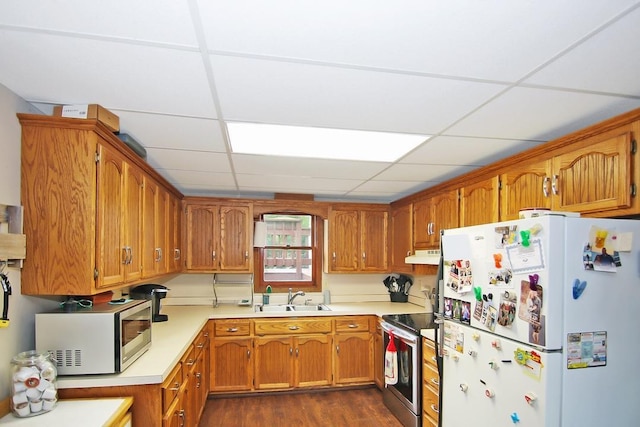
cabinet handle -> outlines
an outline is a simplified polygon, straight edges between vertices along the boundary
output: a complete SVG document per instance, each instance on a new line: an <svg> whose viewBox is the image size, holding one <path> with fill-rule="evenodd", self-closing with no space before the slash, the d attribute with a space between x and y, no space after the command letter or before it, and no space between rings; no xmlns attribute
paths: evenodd
<svg viewBox="0 0 640 427"><path fill-rule="evenodd" d="M187 366L193 366L195 364L195 360L193 359L189 359L186 363Z"/></svg>
<svg viewBox="0 0 640 427"><path fill-rule="evenodd" d="M366 259L366 254L364 251L362 254L362 260L365 261Z"/></svg>
<svg viewBox="0 0 640 427"><path fill-rule="evenodd" d="M433 404L431 404L431 408L435 413L439 413L439 409L437 405Z"/></svg>
<svg viewBox="0 0 640 427"><path fill-rule="evenodd" d="M227 332L234 333L238 331L238 328L236 327L231 327L227 329Z"/></svg>
<svg viewBox="0 0 640 427"><path fill-rule="evenodd" d="M338 344L337 346L336 344L336 351L338 355L340 350L339 345Z"/></svg>
<svg viewBox="0 0 640 427"><path fill-rule="evenodd" d="M178 248L174 248L174 260L179 260L181 257L181 250Z"/></svg>
<svg viewBox="0 0 640 427"><path fill-rule="evenodd" d="M245 251L245 259L248 259L249 257L249 252L247 251Z"/></svg>
<svg viewBox="0 0 640 427"><path fill-rule="evenodd" d="M128 264L132 264L133 258L132 249L131 247L127 247L128 255Z"/></svg>
<svg viewBox="0 0 640 427"><path fill-rule="evenodd" d="M177 392L179 390L180 386L180 385L177 381L174 385L174 387L169 389L170 391L174 391Z"/></svg>
<svg viewBox="0 0 640 427"><path fill-rule="evenodd" d="M357 328L360 326L357 324L350 324L349 323L348 328L353 328L351 329Z"/></svg>
<svg viewBox="0 0 640 427"><path fill-rule="evenodd" d="M182 409L178 412L178 416L180 419L180 427L184 427L185 425L185 411L186 410Z"/></svg>
<svg viewBox="0 0 640 427"><path fill-rule="evenodd" d="M251 352L250 350L247 350L247 357L250 358Z"/></svg>
<svg viewBox="0 0 640 427"><path fill-rule="evenodd" d="M553 195L558 195L558 185L559 176L557 175L553 175L552 184L552 191Z"/></svg>
<svg viewBox="0 0 640 427"><path fill-rule="evenodd" d="M336 257L336 252L332 252L332 258L335 263Z"/></svg>
<svg viewBox="0 0 640 427"><path fill-rule="evenodd" d="M295 353L296 351L296 357L299 357L299 348L296 348Z"/></svg>
<svg viewBox="0 0 640 427"><path fill-rule="evenodd" d="M411 255L411 250L407 250L406 253L406 255L407 257Z"/></svg>
<svg viewBox="0 0 640 427"><path fill-rule="evenodd" d="M127 247L123 247L122 250L122 264L126 265L129 264L128 251Z"/></svg>
<svg viewBox="0 0 640 427"><path fill-rule="evenodd" d="M201 343L196 346L199 350L200 349L204 348L204 343Z"/></svg>
<svg viewBox="0 0 640 427"><path fill-rule="evenodd" d="M549 195L548 187L549 181L549 177L545 176L543 180L542 189L542 190L544 197L548 197Z"/></svg>
<svg viewBox="0 0 640 427"><path fill-rule="evenodd" d="M212 251L212 259L215 260L216 258L216 251L214 251L216 250Z"/></svg>
<svg viewBox="0 0 640 427"><path fill-rule="evenodd" d="M289 330L290 330L294 331L299 329L299 326L295 325L291 325L290 327L289 325Z"/></svg>
<svg viewBox="0 0 640 427"><path fill-rule="evenodd" d="M200 382L201 376L202 376L200 372L198 372L195 374L196 380L197 378L196 388L200 388L201 386L201 380Z"/></svg>
<svg viewBox="0 0 640 427"><path fill-rule="evenodd" d="M439 386L439 379L437 378L431 378L431 380L430 380L434 385Z"/></svg>

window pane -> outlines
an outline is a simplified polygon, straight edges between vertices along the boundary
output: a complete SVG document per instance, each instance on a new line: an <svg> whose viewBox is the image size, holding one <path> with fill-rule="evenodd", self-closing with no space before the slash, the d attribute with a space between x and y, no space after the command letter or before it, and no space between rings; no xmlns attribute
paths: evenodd
<svg viewBox="0 0 640 427"><path fill-rule="evenodd" d="M311 215L297 215L275 214L264 215L263 221L266 223L267 233L267 246L289 246L300 247L304 246L308 247L312 247L312 236L311 229L312 219Z"/></svg>
<svg viewBox="0 0 640 427"><path fill-rule="evenodd" d="M312 282L312 251L304 249L291 250L265 251L264 264L264 280L268 282L279 281L294 281L298 282L303 281Z"/></svg>

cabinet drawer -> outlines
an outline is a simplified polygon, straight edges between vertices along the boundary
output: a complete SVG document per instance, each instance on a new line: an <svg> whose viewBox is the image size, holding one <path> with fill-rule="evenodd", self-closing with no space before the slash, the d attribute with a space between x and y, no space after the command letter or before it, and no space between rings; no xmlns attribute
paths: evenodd
<svg viewBox="0 0 640 427"><path fill-rule="evenodd" d="M433 389L437 394L439 391L439 383L440 379L438 371L430 365L423 365L423 380L425 385Z"/></svg>
<svg viewBox="0 0 640 427"><path fill-rule="evenodd" d="M166 412L169 407L175 398L178 394L183 381L182 363L178 363L162 385L163 407L163 412Z"/></svg>
<svg viewBox="0 0 640 427"><path fill-rule="evenodd" d="M193 345L194 345L196 352L195 358L196 357L200 354L200 352L208 345L209 339L209 329L206 325L198 335L194 341Z"/></svg>
<svg viewBox="0 0 640 427"><path fill-rule="evenodd" d="M231 319L227 320L216 320L214 326L214 332L215 336L246 336L250 335L251 331L251 320L247 319Z"/></svg>
<svg viewBox="0 0 640 427"><path fill-rule="evenodd" d="M437 371L436 349L433 342L423 337L423 359L424 363L430 365L433 369Z"/></svg>
<svg viewBox="0 0 640 427"><path fill-rule="evenodd" d="M331 320L328 318L317 319L301 318L290 318L288 319L284 319L256 320L254 324L255 332L256 335L279 335L284 334L288 335L292 334L315 333L331 333Z"/></svg>
<svg viewBox="0 0 640 427"><path fill-rule="evenodd" d="M427 417L432 419L432 420L436 421L436 426L439 418L439 399L437 394L433 392L430 388L424 386L423 391L423 411Z"/></svg>
<svg viewBox="0 0 640 427"><path fill-rule="evenodd" d="M181 359L181 361L183 368L183 380L188 375L191 368L195 365L196 357L196 349L193 343L192 343Z"/></svg>
<svg viewBox="0 0 640 427"><path fill-rule="evenodd" d="M336 319L336 332L360 332L369 331L369 318L366 316L350 316L346 317L341 317Z"/></svg>

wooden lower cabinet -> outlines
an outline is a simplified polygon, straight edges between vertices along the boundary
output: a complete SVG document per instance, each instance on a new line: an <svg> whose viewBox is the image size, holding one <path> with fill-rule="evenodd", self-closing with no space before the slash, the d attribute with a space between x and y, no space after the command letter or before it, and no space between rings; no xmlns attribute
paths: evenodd
<svg viewBox="0 0 640 427"><path fill-rule="evenodd" d="M214 338L210 346L211 350L210 361L210 382L209 387L212 392L231 392L248 391L253 389L254 355L254 346L252 334L252 321L248 319L224 319L213 321L213 334Z"/></svg>
<svg viewBox="0 0 640 427"><path fill-rule="evenodd" d="M423 426L432 426L437 427L439 420L439 385L440 379L437 366L435 345L432 341L422 337L423 361L423 383L422 388L423 400L422 404L423 412L422 414Z"/></svg>
<svg viewBox="0 0 640 427"><path fill-rule="evenodd" d="M266 318L254 319L226 319L212 321L214 325L214 338L211 343L210 388L211 393L244 393L254 391L272 391L302 388L325 387L374 383L374 338L372 333L378 322L378 316L324 316L319 317Z"/></svg>
<svg viewBox="0 0 640 427"><path fill-rule="evenodd" d="M334 355L335 373L335 384L339 385L361 383L369 383L374 381L374 357L373 336L370 331L369 316L343 316L336 319L334 342L335 351Z"/></svg>
<svg viewBox="0 0 640 427"><path fill-rule="evenodd" d="M162 384L146 384L140 385L58 389L60 399L68 399L110 397L132 396L134 402L131 409L133 426L149 427L197 427L208 395L207 383L197 379L209 377L208 365L203 362L208 356L207 346L210 335L210 324L208 323L200 332ZM199 390L202 386L206 390Z"/></svg>

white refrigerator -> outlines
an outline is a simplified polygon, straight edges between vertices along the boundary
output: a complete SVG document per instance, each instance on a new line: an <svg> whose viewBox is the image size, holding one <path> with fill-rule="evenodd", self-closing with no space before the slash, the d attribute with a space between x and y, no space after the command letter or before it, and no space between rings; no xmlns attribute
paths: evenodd
<svg viewBox="0 0 640 427"><path fill-rule="evenodd" d="M561 427L610 426L640 426L640 273L640 221L630 220L580 218L552 214L513 221L447 230L442 234L442 254L444 262L440 284L440 310L445 320L440 334L440 348L442 356L441 407L442 427L473 426Z"/></svg>

